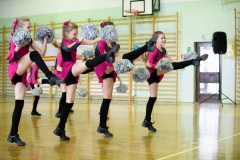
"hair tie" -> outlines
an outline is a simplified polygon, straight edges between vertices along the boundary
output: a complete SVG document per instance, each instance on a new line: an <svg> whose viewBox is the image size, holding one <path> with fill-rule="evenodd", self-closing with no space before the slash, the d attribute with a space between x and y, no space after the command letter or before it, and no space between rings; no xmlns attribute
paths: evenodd
<svg viewBox="0 0 240 160"><path fill-rule="evenodd" d="M15 31L16 27L18 23L18 18L15 18L17 19L13 22L12 27L11 35L13 35Z"/></svg>
<svg viewBox="0 0 240 160"><path fill-rule="evenodd" d="M106 22L102 22L101 24L101 28L103 28L105 26Z"/></svg>
<svg viewBox="0 0 240 160"><path fill-rule="evenodd" d="M62 28L64 28L69 24L70 20L63 22Z"/></svg>

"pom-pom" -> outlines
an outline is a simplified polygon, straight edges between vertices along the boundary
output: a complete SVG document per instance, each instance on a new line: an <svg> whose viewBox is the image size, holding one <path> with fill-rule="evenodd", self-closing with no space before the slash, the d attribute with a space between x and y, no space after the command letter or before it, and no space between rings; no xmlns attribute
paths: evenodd
<svg viewBox="0 0 240 160"><path fill-rule="evenodd" d="M150 75L149 71L145 68L137 68L139 69L135 69L133 72L132 77L135 82L139 82L142 83L147 80L150 76Z"/></svg>
<svg viewBox="0 0 240 160"><path fill-rule="evenodd" d="M87 90L83 89L79 89L77 92L80 97L86 97L88 93Z"/></svg>
<svg viewBox="0 0 240 160"><path fill-rule="evenodd" d="M162 59L158 61L156 68L160 70L171 71L173 70L173 66L169 59L167 58L162 58Z"/></svg>
<svg viewBox="0 0 240 160"><path fill-rule="evenodd" d="M116 42L118 39L118 35L116 30L114 26L108 25L107 25L101 29L100 34L101 39L112 42Z"/></svg>
<svg viewBox="0 0 240 160"><path fill-rule="evenodd" d="M83 56L86 58L94 58L95 56L93 49L89 48L85 48L82 53L82 57Z"/></svg>
<svg viewBox="0 0 240 160"><path fill-rule="evenodd" d="M98 37L99 33L99 31L95 24L89 23L85 24L81 27L81 33L82 37L88 40L93 40Z"/></svg>
<svg viewBox="0 0 240 160"><path fill-rule="evenodd" d="M47 35L48 36L47 43L52 43L54 39L54 34L52 28L49 27L45 25L41 26L41 27L37 29L36 33L36 37L38 41L40 41L43 45L44 39Z"/></svg>
<svg viewBox="0 0 240 160"><path fill-rule="evenodd" d="M120 84L117 88L116 86L116 91L119 93L126 93L128 89L128 86L124 84Z"/></svg>
<svg viewBox="0 0 240 160"><path fill-rule="evenodd" d="M115 72L118 74L126 73L127 72L131 71L134 67L134 65L127 59L123 59L117 62L116 63L114 67Z"/></svg>
<svg viewBox="0 0 240 160"><path fill-rule="evenodd" d="M28 85L26 88L26 91L30 91L31 89L30 85L29 87Z"/></svg>
<svg viewBox="0 0 240 160"><path fill-rule="evenodd" d="M35 96L39 96L42 92L42 91L41 87L37 87L39 88L35 88L32 90L32 94Z"/></svg>
<svg viewBox="0 0 240 160"><path fill-rule="evenodd" d="M21 46L21 45L25 46L30 45L32 40L31 41L31 36L29 32L30 31L19 29L15 31L13 35L13 41L16 46Z"/></svg>
<svg viewBox="0 0 240 160"><path fill-rule="evenodd" d="M197 53L193 52L195 51L191 51L187 53L184 55L184 61L195 59L198 57Z"/></svg>

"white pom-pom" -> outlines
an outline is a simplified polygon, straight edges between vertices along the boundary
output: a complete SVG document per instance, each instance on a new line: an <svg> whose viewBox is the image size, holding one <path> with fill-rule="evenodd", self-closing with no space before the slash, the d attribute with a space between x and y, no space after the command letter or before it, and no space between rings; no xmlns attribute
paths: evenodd
<svg viewBox="0 0 240 160"><path fill-rule="evenodd" d="M184 61L195 59L198 57L197 53L193 51L191 51L187 53L184 55Z"/></svg>
<svg viewBox="0 0 240 160"><path fill-rule="evenodd" d="M117 88L116 86L116 91L119 93L126 93L128 89L128 86L124 84L120 84Z"/></svg>
<svg viewBox="0 0 240 160"><path fill-rule="evenodd" d="M35 96L39 96L42 92L42 90L39 86L38 88L34 88L32 91L32 94Z"/></svg>
<svg viewBox="0 0 240 160"><path fill-rule="evenodd" d="M86 97L88 93L87 90L83 89L79 89L77 92L80 97Z"/></svg>
<svg viewBox="0 0 240 160"><path fill-rule="evenodd" d="M82 37L88 40L93 40L98 37L99 33L99 31L95 24L89 23L85 24L81 27L81 33Z"/></svg>
<svg viewBox="0 0 240 160"><path fill-rule="evenodd" d="M118 39L118 35L116 30L114 26L110 25L107 25L101 29L100 34L101 39L112 42L116 42Z"/></svg>
<svg viewBox="0 0 240 160"><path fill-rule="evenodd" d="M29 32L30 31L19 29L15 31L12 38L13 38L13 41L16 46L17 46L24 45L22 46L30 45L32 40L31 41L31 36Z"/></svg>
<svg viewBox="0 0 240 160"><path fill-rule="evenodd" d="M26 91L30 91L31 89L30 85L29 87L28 85L26 88Z"/></svg>
<svg viewBox="0 0 240 160"><path fill-rule="evenodd" d="M116 63L114 67L115 72L118 74L126 73L127 72L131 71L134 67L134 65L127 59L123 59L117 62Z"/></svg>
<svg viewBox="0 0 240 160"><path fill-rule="evenodd" d="M47 43L52 43L54 39L54 34L52 28L49 27L45 25L44 25L40 27L39 27L36 32L36 36L37 40L41 42L43 45L44 39L47 35L48 36Z"/></svg>
<svg viewBox="0 0 240 160"><path fill-rule="evenodd" d="M147 80L150 76L150 74L148 70L144 67L145 68L139 68L134 70L132 76L132 77L135 82L139 82L142 83Z"/></svg>
<svg viewBox="0 0 240 160"><path fill-rule="evenodd" d="M173 66L169 59L167 58L161 58L163 59L159 60L156 66L156 68L160 70L171 71L173 70Z"/></svg>
<svg viewBox="0 0 240 160"><path fill-rule="evenodd" d="M94 58L95 56L93 49L89 48L85 48L82 53L82 57L83 56L86 58Z"/></svg>

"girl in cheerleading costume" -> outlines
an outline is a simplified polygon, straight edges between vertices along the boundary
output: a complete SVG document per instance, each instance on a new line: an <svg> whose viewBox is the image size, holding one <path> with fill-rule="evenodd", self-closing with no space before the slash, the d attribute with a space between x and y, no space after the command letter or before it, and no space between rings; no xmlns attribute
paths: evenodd
<svg viewBox="0 0 240 160"><path fill-rule="evenodd" d="M62 78L64 77L62 77L62 73L63 61L61 51L61 45L62 44L58 43L55 39L52 43L53 46L59 49L58 52L59 52L56 57L54 69L54 73L57 77ZM63 82L58 86L60 86L62 93L62 95L59 102L59 107L57 113L55 115L56 118L60 118L61 114L61 112L65 104L66 100L66 84L67 83ZM85 74L90 72L94 70L93 69L89 69L87 70L83 73L81 74ZM76 59L82 59L82 56L78 54L77 55ZM74 112L71 108L70 112Z"/></svg>
<svg viewBox="0 0 240 160"><path fill-rule="evenodd" d="M58 136L63 140L70 140L70 138L65 135L65 125L70 111L73 105L76 90L78 81L79 75L84 72L88 69L90 69L106 61L113 62L114 58L114 54L118 52L120 47L119 45L114 46L111 50L108 51L108 53L103 55L84 62L77 62L76 64L76 56L77 48L80 44L84 45L88 44L88 45L96 43L101 40L99 39L101 38L97 38L94 40L90 41L85 39L81 37L79 38L77 37L78 33L78 26L71 22L67 21L63 23L62 30L63 37L61 45L61 52L63 60L63 62L62 75L65 80L66 86L66 102L62 110L60 118L60 121L57 127L54 131L54 134Z"/></svg>
<svg viewBox="0 0 240 160"><path fill-rule="evenodd" d="M36 89L37 88L42 84L49 84L49 80L47 79L40 79L38 75L38 72L39 68L35 65L37 64L33 63L32 64L30 68L30 72L28 78L28 86L32 88L32 89ZM38 96L37 94L34 99L34 101L33 106L31 114L33 116L41 116L41 114L37 112L37 108L38 102L40 98L39 94Z"/></svg>
<svg viewBox="0 0 240 160"><path fill-rule="evenodd" d="M58 48L58 53L56 57L54 69L54 73L57 77L62 78L62 71L63 63L61 51L60 48L61 46L55 39L52 43L53 46L57 48ZM60 86L62 93L62 95L59 102L59 106L58 111L55 115L56 118L60 118L61 114L61 112L65 104L66 100L66 84L67 83L63 82L58 86ZM72 109L70 112L73 111Z"/></svg>
<svg viewBox="0 0 240 160"><path fill-rule="evenodd" d="M111 100L112 98L112 94L114 82L115 82L118 75L117 74L114 70L113 64L109 62L104 62L95 67L94 68L95 73L97 76L99 80L99 83L102 83L103 99L100 110L100 123L97 129L97 132L102 133L104 133L106 137L111 137L114 135L108 131L108 127L106 125L107 117ZM116 42L110 42L108 41L102 40L100 41L99 41L95 49L95 57L97 57L103 55L109 50L116 45ZM103 22L100 24L101 28L105 27L106 25L110 25L114 26L114 23L109 21L105 22ZM120 77L118 77L119 80L121 81Z"/></svg>
<svg viewBox="0 0 240 160"><path fill-rule="evenodd" d="M159 60L163 58L168 58L172 63L174 71L175 70L181 69L191 65L193 65L197 68L200 64L200 61L205 60L209 57L208 56L207 54L205 54L200 57L199 56L195 59L179 62L172 62L171 58L168 54L166 50L163 46L164 46L166 41L165 35L162 31L158 31L156 32L155 32L152 38L152 39L155 44L155 48L153 52L149 52L147 56L143 56L143 61L146 62L146 65L150 75L149 79L147 80L149 84L150 96L146 106L146 115L144 120L142 124L143 127L147 127L149 131L154 132L156 132L156 129L152 126L151 117L152 110L155 102L157 98L158 87L158 83L163 79L164 75L164 73L168 72L163 70L158 70L156 69L156 65Z"/></svg>
<svg viewBox="0 0 240 160"><path fill-rule="evenodd" d="M24 104L24 99L26 91L27 81L26 77L27 75L27 70L29 66L30 66L32 62L35 62L37 66L41 69L46 76L48 78L51 85L60 84L63 80L58 78L51 72L43 61L41 56L44 56L46 52L47 42L47 36L44 40L43 47L42 45L41 50L32 40L31 43L26 46L20 45L21 46L16 46L13 41L13 38L10 39L9 53L7 59L9 62L8 71L10 80L12 85L15 85L15 106L12 117L12 124L11 131L7 139L11 143L15 142L16 144L20 146L24 146L26 144L20 138L18 132L18 128L22 111ZM15 29L19 29L26 30L30 32L32 28L30 21L28 18L20 18L18 21L18 19L13 23L13 27L12 34L13 35L15 31ZM29 53L29 47L30 47L35 51L33 51Z"/></svg>

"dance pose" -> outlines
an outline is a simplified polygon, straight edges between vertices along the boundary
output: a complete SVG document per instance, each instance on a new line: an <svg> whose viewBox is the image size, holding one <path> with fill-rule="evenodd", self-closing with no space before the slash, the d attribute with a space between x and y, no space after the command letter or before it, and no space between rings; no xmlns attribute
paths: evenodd
<svg viewBox="0 0 240 160"><path fill-rule="evenodd" d="M8 72L10 80L12 85L15 85L15 107L13 111L12 120L12 124L10 133L7 139L11 143L15 142L18 146L23 146L26 144L20 138L18 132L18 128L24 103L25 93L26 93L27 79L26 80L28 66L29 67L33 61L36 64L46 76L48 79L50 84L53 85L60 84L63 80L58 78L51 72L43 61L41 56L45 56L47 45L47 37L46 37L42 46L41 49L36 45L34 41L31 41L31 43L24 46L22 43L20 46L16 46L13 41L13 38L10 39L9 53L7 59L9 61ZM18 29L26 30L31 32L32 28L29 18L21 18L14 21L13 26L12 34L14 34L15 30ZM29 47L35 50L29 53Z"/></svg>
<svg viewBox="0 0 240 160"><path fill-rule="evenodd" d="M80 44L84 45L88 44L88 45L97 43L97 42L101 40L100 38L96 38L95 40L89 41L91 40L86 40L82 37L79 38L77 37L78 33L78 26L71 22L67 21L63 23L62 30L63 37L61 45L61 52L63 60L62 75L62 76L65 80L66 86L66 102L61 112L60 121L57 127L54 131L54 134L58 136L63 140L70 140L70 138L65 135L65 125L70 111L73 106L79 75L84 72L88 69L90 69L106 61L112 62L114 59L114 54L118 52L120 47L121 46L117 45L107 52L107 54L88 60L84 62L77 62L76 64L76 54L77 50L76 49Z"/></svg>
<svg viewBox="0 0 240 160"><path fill-rule="evenodd" d="M201 57L199 56L195 59L179 62L172 62L171 58L168 54L166 50L163 46L165 45L166 39L165 35L162 31L158 31L156 32L155 32L152 38L152 39L155 44L155 48L153 52L149 52L147 56L143 56L143 61L147 63L146 64L148 70L150 74L150 76L147 81L148 81L150 93L150 96L146 106L146 113L145 118L142 124L143 127L147 127L149 131L154 132L156 132L156 129L152 126L151 117L152 110L155 102L157 98L158 88L158 83L163 79L164 75L164 73L168 72L163 70L158 70L156 67L158 61L163 58L168 58L172 63L174 71L175 70L181 69L191 65L193 65L197 68L200 64L200 61L205 60L209 57L208 56L207 54L202 55Z"/></svg>
<svg viewBox="0 0 240 160"><path fill-rule="evenodd" d="M49 80L47 79L40 79L38 75L38 71L39 69L36 65L35 63L32 63L30 67L29 75L27 79L28 79L28 85L32 90L37 88L42 84L49 84ZM31 114L33 116L41 116L41 114L37 112L37 108L38 102L40 98L40 96L39 95L35 95L34 98L33 106Z"/></svg>

